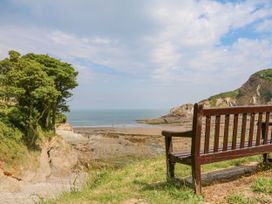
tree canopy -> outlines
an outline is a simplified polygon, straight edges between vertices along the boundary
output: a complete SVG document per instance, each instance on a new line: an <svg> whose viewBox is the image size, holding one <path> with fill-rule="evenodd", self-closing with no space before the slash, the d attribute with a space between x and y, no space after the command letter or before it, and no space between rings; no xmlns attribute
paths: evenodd
<svg viewBox="0 0 272 204"><path fill-rule="evenodd" d="M54 58L47 55L40 55L31 53L21 56L21 54L15 51L9 51L9 57L0 61L0 104L1 109L0 120L5 121L15 127L20 129L23 133L23 140L30 146L34 144L39 136L38 131L40 129L49 130L54 130L57 116L64 112L69 111L69 107L67 103L72 94L71 90L77 86L76 78L78 73L75 70L71 65Z"/></svg>

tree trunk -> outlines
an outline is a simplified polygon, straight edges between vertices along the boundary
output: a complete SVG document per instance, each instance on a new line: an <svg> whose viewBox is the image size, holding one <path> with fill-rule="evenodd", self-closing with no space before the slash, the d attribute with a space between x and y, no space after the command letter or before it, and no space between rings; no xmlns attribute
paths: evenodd
<svg viewBox="0 0 272 204"><path fill-rule="evenodd" d="M55 133L56 133L56 129L55 125L56 121L56 117L57 107L58 103L56 103L53 108L52 113L52 126L51 126L54 132Z"/></svg>

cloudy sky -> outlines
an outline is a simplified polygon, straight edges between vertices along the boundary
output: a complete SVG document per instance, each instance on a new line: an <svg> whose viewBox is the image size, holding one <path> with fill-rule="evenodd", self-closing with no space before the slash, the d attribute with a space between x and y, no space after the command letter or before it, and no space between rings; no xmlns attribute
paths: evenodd
<svg viewBox="0 0 272 204"><path fill-rule="evenodd" d="M188 102L196 102L217 93L238 88L253 73L260 69L272 67L272 0L259 0L237 1L188 0L184 1L178 0L44 0L0 0L0 59L6 57L8 50L13 49L24 54L28 52L45 53L71 63L79 72L79 86L74 92L74 96L71 102L71 109L166 108Z"/></svg>

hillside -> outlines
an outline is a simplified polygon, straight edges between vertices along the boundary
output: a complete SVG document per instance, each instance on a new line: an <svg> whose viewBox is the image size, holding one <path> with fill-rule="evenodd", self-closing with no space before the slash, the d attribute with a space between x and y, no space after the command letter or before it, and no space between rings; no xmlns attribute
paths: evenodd
<svg viewBox="0 0 272 204"><path fill-rule="evenodd" d="M251 75L249 79L239 88L233 91L222 93L211 97L206 100L202 101L209 106L215 106L217 107L224 106L247 105L266 104L270 103L272 98L272 69L265 69Z"/></svg>
<svg viewBox="0 0 272 204"><path fill-rule="evenodd" d="M247 105L268 104L272 103L272 69L266 69L259 71L250 76L248 80L239 88L232 91L222 93L212 96L199 102L202 103L207 107L224 107L242 105ZM154 124L168 124L184 122L190 121L192 119L193 109L193 104L185 104L180 106L172 108L168 114L163 116L159 118L151 119L140 120L139 123Z"/></svg>

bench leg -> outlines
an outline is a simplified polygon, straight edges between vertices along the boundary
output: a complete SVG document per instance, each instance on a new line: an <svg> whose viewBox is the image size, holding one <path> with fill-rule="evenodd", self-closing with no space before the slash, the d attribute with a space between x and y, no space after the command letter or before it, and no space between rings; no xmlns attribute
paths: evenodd
<svg viewBox="0 0 272 204"><path fill-rule="evenodd" d="M175 178L174 177L175 163L171 162L170 159L167 159L167 166L166 164L167 168L167 179Z"/></svg>
<svg viewBox="0 0 272 204"><path fill-rule="evenodd" d="M173 148L172 143L172 137L165 137L165 144L166 156L166 160L167 176L167 180L173 178L174 176L174 170L175 164L174 162L170 160L169 154L171 153Z"/></svg>
<svg viewBox="0 0 272 204"><path fill-rule="evenodd" d="M199 194L197 195L201 194L201 166L198 164L196 164L192 166L192 183L196 194Z"/></svg>
<svg viewBox="0 0 272 204"><path fill-rule="evenodd" d="M269 154L267 153L265 154L263 154L263 163L266 164L269 162Z"/></svg>

